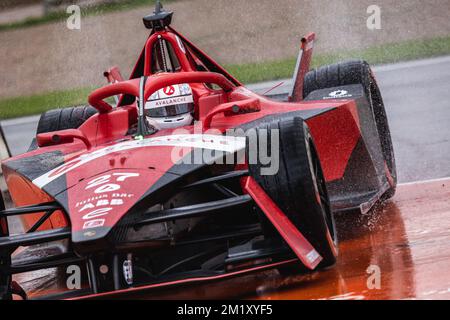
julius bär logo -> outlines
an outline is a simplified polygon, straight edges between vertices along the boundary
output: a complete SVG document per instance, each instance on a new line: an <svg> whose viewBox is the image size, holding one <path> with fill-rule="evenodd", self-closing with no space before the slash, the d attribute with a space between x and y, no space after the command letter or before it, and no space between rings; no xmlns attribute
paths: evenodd
<svg viewBox="0 0 450 320"><path fill-rule="evenodd" d="M169 87L165 87L163 90L163 92L167 95L173 95L175 92L175 88L172 86L167 86Z"/></svg>

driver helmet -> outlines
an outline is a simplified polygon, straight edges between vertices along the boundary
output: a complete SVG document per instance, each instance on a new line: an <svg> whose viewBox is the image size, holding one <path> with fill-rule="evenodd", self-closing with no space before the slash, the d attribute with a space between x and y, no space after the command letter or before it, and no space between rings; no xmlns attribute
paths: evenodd
<svg viewBox="0 0 450 320"><path fill-rule="evenodd" d="M145 105L145 115L148 123L158 129L170 129L193 124L194 101L191 87L187 84L179 84L177 85L169 86L159 90L152 94Z"/></svg>

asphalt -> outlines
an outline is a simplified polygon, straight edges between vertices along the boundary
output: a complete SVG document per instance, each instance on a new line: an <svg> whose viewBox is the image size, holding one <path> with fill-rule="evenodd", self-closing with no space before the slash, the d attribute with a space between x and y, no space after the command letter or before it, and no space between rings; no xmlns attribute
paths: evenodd
<svg viewBox="0 0 450 320"><path fill-rule="evenodd" d="M12 155L16 155L21 154L27 151L30 144L36 133L38 123L40 116L30 116L32 117L27 117L8 120L1 121L1 124L4 131L5 137L10 148Z"/></svg>
<svg viewBox="0 0 450 320"><path fill-rule="evenodd" d="M374 70L381 89L389 119L396 157L399 178L399 182L408 182L450 177L450 56L436 58L396 64L375 67ZM38 116L2 121L2 125L7 139L13 154L20 154L27 150L36 131ZM284 93L288 91L291 84L291 80L277 81L247 86L257 92L263 93L280 82L285 82L270 93Z"/></svg>

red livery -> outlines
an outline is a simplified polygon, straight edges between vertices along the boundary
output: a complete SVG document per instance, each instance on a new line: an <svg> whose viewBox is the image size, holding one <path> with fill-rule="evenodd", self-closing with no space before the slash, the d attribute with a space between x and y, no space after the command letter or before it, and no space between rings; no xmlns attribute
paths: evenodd
<svg viewBox="0 0 450 320"><path fill-rule="evenodd" d="M82 288L66 290L53 298L93 298L195 281L207 281L267 268L285 268L288 264L302 270L321 268L335 264L338 253L333 213L352 210L368 211L377 203L393 196L396 185L395 161L383 101L371 68L363 61L348 61L309 71L315 35L311 34L302 40L291 92L278 95L262 95L252 92L188 40L170 26L172 15L157 4L154 14L144 17L144 24L151 32L128 81L124 80L117 67L105 72L109 84L90 93L88 106L50 110L41 116L36 137L27 153L3 161L2 168L15 208L5 210L2 198L0 212L0 297L8 299L14 294L27 295L11 278L14 274L55 267L80 266L84 279ZM9 234L7 220L19 216L26 231L22 234ZM14 255L19 246L28 248ZM27 250L36 253L30 260Z"/></svg>

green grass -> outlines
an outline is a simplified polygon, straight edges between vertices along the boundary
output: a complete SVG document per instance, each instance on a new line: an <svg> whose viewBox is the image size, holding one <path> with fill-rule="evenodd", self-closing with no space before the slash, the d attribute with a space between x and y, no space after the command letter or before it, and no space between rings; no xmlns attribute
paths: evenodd
<svg viewBox="0 0 450 320"><path fill-rule="evenodd" d="M428 40L412 41L373 47L363 50L352 50L326 54L318 54L313 57L313 67L324 65L351 58L361 58L366 60L372 64L378 64L391 63L416 59L450 54L450 36L448 37L436 38ZM0 119L6 119L29 115L39 114L47 110L55 108L86 103L87 97L92 88L79 89L47 93L37 95L0 100ZM269 80L273 80L291 77L295 66L296 58L283 59L285 60L225 66L227 70L244 83L252 83Z"/></svg>
<svg viewBox="0 0 450 320"><path fill-rule="evenodd" d="M57 91L43 94L21 97L17 97L1 100L0 101L0 119L14 118L23 116L39 114L48 110L59 107L82 104L86 104L87 97L92 90L92 88L79 89L62 91Z"/></svg>
<svg viewBox="0 0 450 320"><path fill-rule="evenodd" d="M105 14L106 13L115 11L132 9L136 7L147 6L148 8L148 13L151 13L155 2L154 0L125 0L117 3L106 3L89 6L82 8L81 11L82 17ZM3 31L28 27L49 23L54 22L63 21L68 18L69 15L64 11L55 11L41 17L31 17L24 20L6 24L0 24L0 31ZM162 0L161 2L165 4L176 0Z"/></svg>
<svg viewBox="0 0 450 320"><path fill-rule="evenodd" d="M347 59L356 58L364 59L373 65L399 62L423 58L450 54L450 36L425 40L406 41L399 43L381 45L361 50L350 50L333 53L323 54L313 54L312 68L333 63ZM244 83L254 83L269 80L273 80L291 77L296 63L296 58L292 57L287 59L257 63L252 63L241 65L231 65L227 66L227 70L237 78Z"/></svg>

